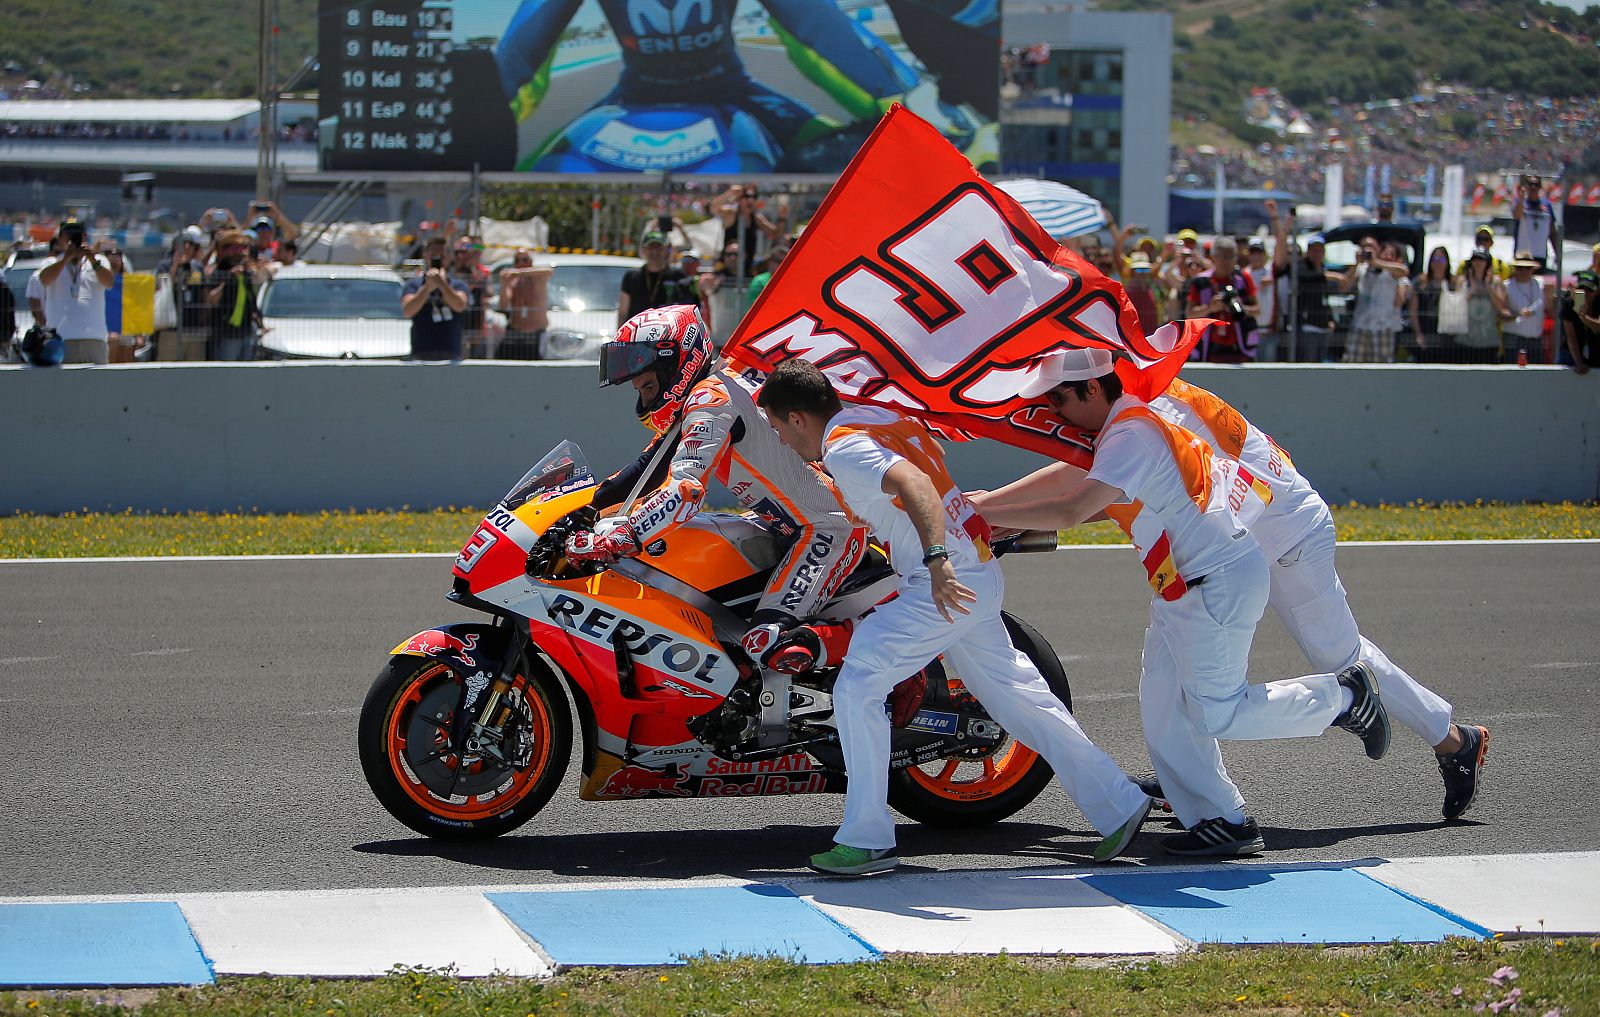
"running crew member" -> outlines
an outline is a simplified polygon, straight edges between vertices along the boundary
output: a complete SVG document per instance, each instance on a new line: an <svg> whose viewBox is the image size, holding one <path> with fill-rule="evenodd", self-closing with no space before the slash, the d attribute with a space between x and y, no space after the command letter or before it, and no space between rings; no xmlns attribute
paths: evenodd
<svg viewBox="0 0 1600 1017"><path fill-rule="evenodd" d="M810 362L794 358L777 366L757 397L783 442L808 461L821 458L853 514L868 523L901 577L898 595L861 621L833 688L833 704L848 776L844 818L832 850L811 857L811 868L830 874L861 875L897 866L894 825L887 807L890 725L883 703L891 688L941 653L952 663L968 689L1009 733L1044 757L1089 822L1105 836L1094 852L1096 861L1108 861L1127 849L1153 804L1100 748L1090 741L1026 655L1013 647L1000 617L1005 579L987 544L988 528L947 474L941 448L922 425L895 412L873 407L843 407L829 380Z"/></svg>
<svg viewBox="0 0 1600 1017"><path fill-rule="evenodd" d="M1329 726L1340 726L1361 736L1369 758L1380 758L1387 748L1390 727L1371 670L1363 667L1252 686L1246 680L1249 648L1268 599L1267 561L1228 507L1229 475L1214 464L1211 449L1194 434L1159 417L1146 403L1123 391L1109 350L1073 350L1055 354L1021 394L1026 397L1045 395L1056 413L1074 427L1097 433L1094 463L1086 477L1049 467L1012 486L974 497L981 511L996 525L1033 529L1067 528L1106 514L1128 533L1144 564L1154 595L1144 646L1140 698L1146 740L1162 789L1188 832L1168 840L1164 849L1178 855L1238 855L1261 851L1265 844L1256 821L1244 814L1244 799L1225 771L1217 741L1317 736Z"/></svg>
<svg viewBox="0 0 1600 1017"><path fill-rule="evenodd" d="M786 671L826 665L830 646L838 659L849 625L808 627L804 647L779 647L779 637L816 612L860 560L866 548L866 532L851 522L832 482L782 444L753 400L754 384L714 365L707 329L696 305L678 305L642 312L629 320L600 352L601 387L630 381L639 395L635 411L656 437L636 461L599 485L592 505L598 510L620 504L666 441L671 443L643 488L654 492L634 505L628 515L602 519L594 529L569 536L564 553L576 561L611 561L631 556L692 518L702 507L708 475L725 485L737 500L791 546L772 574L742 644L754 662L766 666L774 650L784 648ZM818 629L828 638L809 642Z"/></svg>
<svg viewBox="0 0 1600 1017"><path fill-rule="evenodd" d="M1336 531L1330 507L1276 443L1229 404L1209 391L1177 379L1150 405L1161 417L1198 435L1219 454L1234 462L1229 499L1239 507L1239 517L1261 548L1269 566L1269 602L1314 669L1335 673L1355 665L1373 672L1389 715L1432 746L1445 786L1443 817L1456 820L1473 802L1489 739L1487 727L1454 724L1451 704L1415 680L1360 633L1335 567Z"/></svg>

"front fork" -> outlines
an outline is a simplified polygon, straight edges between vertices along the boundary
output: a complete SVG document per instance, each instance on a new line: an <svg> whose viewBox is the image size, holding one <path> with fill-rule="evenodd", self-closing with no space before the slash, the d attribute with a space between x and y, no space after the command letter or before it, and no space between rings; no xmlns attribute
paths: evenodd
<svg viewBox="0 0 1600 1017"><path fill-rule="evenodd" d="M506 765L513 765L514 761L506 758L503 751L506 725L513 716L514 707L509 698L521 659L531 641L526 629L510 624L510 637L497 671L492 677L481 669L469 675L464 672L461 690L453 717L450 738L451 749L459 756L489 754Z"/></svg>

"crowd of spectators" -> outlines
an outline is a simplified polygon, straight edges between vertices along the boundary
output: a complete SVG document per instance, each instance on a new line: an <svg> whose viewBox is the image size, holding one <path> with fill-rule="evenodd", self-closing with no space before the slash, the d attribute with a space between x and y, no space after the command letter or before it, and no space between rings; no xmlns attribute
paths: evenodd
<svg viewBox="0 0 1600 1017"><path fill-rule="evenodd" d="M1600 135L1600 95L1526 98L1485 89L1438 87L1410 97L1357 104L1330 99L1327 115L1317 118L1290 106L1270 88L1254 100L1253 121L1288 125L1302 122L1311 128L1310 134L1284 134L1281 138L1237 151L1220 151L1201 145L1172 146L1169 181L1175 186L1210 187L1220 161L1230 188L1256 189L1268 185L1314 202L1322 195L1324 168L1329 162L1345 162L1345 189L1363 186L1366 165L1389 165L1392 185L1408 194L1421 197L1429 167L1463 164L1468 177L1494 174L1508 167L1555 168L1578 164Z"/></svg>
<svg viewBox="0 0 1600 1017"><path fill-rule="evenodd" d="M1205 330L1191 355L1197 360L1220 363L1284 361L1364 363L1563 364L1583 373L1600 362L1600 332L1596 292L1600 287L1600 244L1595 245L1592 262L1563 293L1533 250L1521 249L1505 264L1491 254L1495 233L1489 225L1478 228L1474 250L1462 264L1453 265L1447 248L1433 247L1415 278L1403 245L1374 236L1361 238L1352 264L1337 268L1326 263L1326 244L1319 233L1301 246L1291 238L1290 219L1270 200L1264 209L1273 228L1271 251L1263 237L1218 236L1207 243L1189 228L1166 241L1139 235L1141 226L1109 224L1110 245L1091 240L1079 245L1082 256L1106 276L1121 281L1147 334L1171 321L1205 317L1221 323Z"/></svg>
<svg viewBox="0 0 1600 1017"><path fill-rule="evenodd" d="M89 141L188 142L192 141L255 142L259 137L259 129L237 130L230 127L207 129L174 128L167 124L108 123L25 123L13 121L0 125L0 139L11 141ZM297 123L281 127L277 133L277 141L287 143L315 143L316 131Z"/></svg>
<svg viewBox="0 0 1600 1017"><path fill-rule="evenodd" d="M216 207L178 233L156 267L154 358L161 360L250 360L262 322L256 296L264 282L284 266L296 262L298 227L270 202L253 203L248 224L241 224L230 211ZM16 245L17 257L43 257L28 279L25 292L35 328L64 340L64 363L106 363L111 358L111 344L122 337L123 280L127 268L123 254L112 241L89 244L87 226L69 218L39 251L27 240ZM16 323L0 321L0 327L9 335Z"/></svg>

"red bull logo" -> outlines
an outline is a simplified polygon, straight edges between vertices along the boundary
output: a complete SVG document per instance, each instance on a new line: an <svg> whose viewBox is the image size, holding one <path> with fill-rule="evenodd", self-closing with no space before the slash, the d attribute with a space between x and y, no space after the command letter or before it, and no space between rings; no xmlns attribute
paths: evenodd
<svg viewBox="0 0 1600 1017"><path fill-rule="evenodd" d="M478 666L473 656L479 637L478 633L470 633L460 638L442 630L432 629L415 634L396 653L430 657L451 654L457 656L469 666Z"/></svg>
<svg viewBox="0 0 1600 1017"><path fill-rule="evenodd" d="M630 765L622 767L611 775L597 793L597 797L628 798L638 798L660 795L683 797L690 797L692 792L685 787L690 779L689 773L679 773L679 764L671 764L664 770L656 770Z"/></svg>

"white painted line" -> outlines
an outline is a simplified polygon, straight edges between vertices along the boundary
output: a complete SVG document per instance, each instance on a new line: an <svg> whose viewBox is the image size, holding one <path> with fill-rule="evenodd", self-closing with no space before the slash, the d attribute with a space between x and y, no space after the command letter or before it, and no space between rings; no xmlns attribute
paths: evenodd
<svg viewBox="0 0 1600 1017"><path fill-rule="evenodd" d="M891 876L857 881L811 882L790 886L802 897L882 951L957 954L995 954L1005 952L1025 954L1172 954L1187 947L1185 942L1074 876L1035 874L936 874Z"/></svg>
<svg viewBox="0 0 1600 1017"><path fill-rule="evenodd" d="M388 552L384 553L268 554L162 556L76 557L0 558L0 565L74 564L210 562L281 561L335 561L409 559L453 559L457 552ZM1338 547L1429 547L1438 548L1471 546L1573 545L1600 544L1600 538L1514 538L1510 539L1404 540L1338 541ZM1103 551L1132 549L1129 543L1060 545L1056 551Z"/></svg>
<svg viewBox="0 0 1600 1017"><path fill-rule="evenodd" d="M530 977L549 977L553 971L478 890L390 892L381 896L328 891L313 894L190 898L179 895L177 901L217 974L261 974L336 977L381 975L395 965L441 968L453 965L459 976L480 977L498 973Z"/></svg>
<svg viewBox="0 0 1600 1017"><path fill-rule="evenodd" d="M1417 858L1377 861L1361 869L1365 874L1407 894L1443 908L1494 932L1537 934L1592 934L1600 931L1600 852Z"/></svg>

